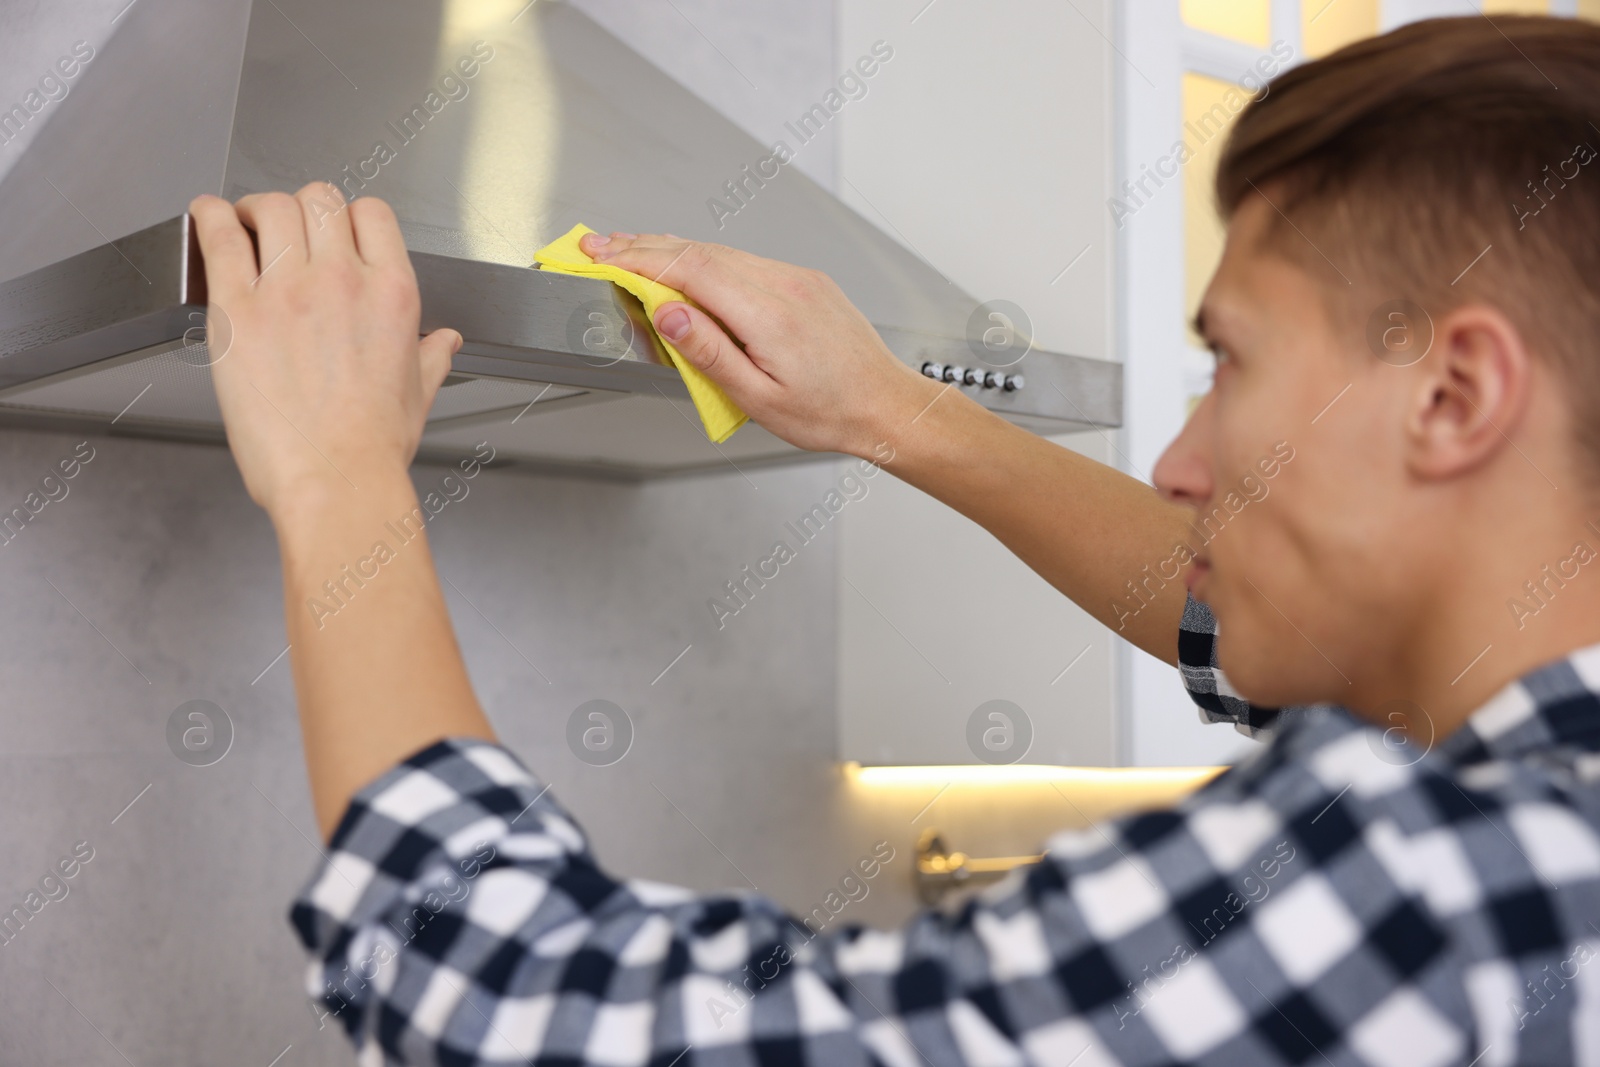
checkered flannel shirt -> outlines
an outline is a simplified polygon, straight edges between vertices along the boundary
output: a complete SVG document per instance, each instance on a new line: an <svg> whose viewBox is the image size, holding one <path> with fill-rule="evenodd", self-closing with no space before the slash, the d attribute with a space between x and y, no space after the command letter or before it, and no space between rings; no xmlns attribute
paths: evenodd
<svg viewBox="0 0 1600 1067"><path fill-rule="evenodd" d="M320 1011L344 1025L364 1064L852 1065L927 1065L1366 1064L1417 1067L1600 1063L1600 645L1544 666L1502 690L1453 735L1424 752L1334 709L1255 710L1233 695L1213 664L1214 620L1194 604L1182 624L1184 678L1207 717L1272 730L1267 745L1175 808L1054 836L1044 861L1016 872L953 915L923 913L899 930L848 929L816 935L770 900L744 892L701 894L610 876L598 867L581 830L512 754L490 743L453 739L421 751L358 793L336 831L330 856L293 908L293 922L313 956L309 985Z"/></svg>

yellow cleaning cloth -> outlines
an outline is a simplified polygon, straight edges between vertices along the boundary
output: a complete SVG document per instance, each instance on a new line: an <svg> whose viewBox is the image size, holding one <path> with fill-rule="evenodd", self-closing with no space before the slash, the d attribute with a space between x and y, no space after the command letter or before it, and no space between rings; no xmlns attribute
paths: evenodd
<svg viewBox="0 0 1600 1067"><path fill-rule="evenodd" d="M682 293L668 286L614 266L596 263L579 246L580 237L594 231L580 223L560 238L537 251L534 257L542 268L565 274L601 278L617 284L641 301L653 327L656 311L665 303L675 301L691 303ZM682 377L710 440L718 444L725 441L749 419L719 387L682 356L670 342L656 331L663 346Z"/></svg>

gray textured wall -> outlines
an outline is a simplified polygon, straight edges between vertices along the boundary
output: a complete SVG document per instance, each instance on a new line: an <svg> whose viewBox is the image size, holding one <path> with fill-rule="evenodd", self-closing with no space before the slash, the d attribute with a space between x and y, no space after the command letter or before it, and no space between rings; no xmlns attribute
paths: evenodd
<svg viewBox="0 0 1600 1067"><path fill-rule="evenodd" d="M93 458L14 540L1 546L0 673L7 681L0 719L0 903L15 904L80 840L95 854L0 952L0 1064L266 1063L292 1044L284 1065L349 1062L341 1036L318 1029L298 990L303 961L283 916L317 854L286 660L261 673L284 646L274 541L221 448L96 438ZM612 869L705 888L753 884L802 912L817 904L853 861L887 838L900 853L846 918L887 923L910 911L909 846L919 828L934 820L962 842L1022 851L1076 816L1063 799L950 789L923 813L937 786L874 791L851 784L833 762L834 543L822 537L727 630L716 632L704 601L803 504L822 494L835 471L826 463L751 472L756 489L736 473L628 487L489 470L429 529L472 676L496 726L578 816ZM633 749L613 767L588 767L565 747L565 720L578 704L598 696L625 708L637 728ZM190 699L214 700L236 729L232 751L211 767L186 766L169 751L164 730L173 710ZM80 439L54 433L0 432L0 505L15 506ZM418 467L419 488L438 482L442 468Z"/></svg>

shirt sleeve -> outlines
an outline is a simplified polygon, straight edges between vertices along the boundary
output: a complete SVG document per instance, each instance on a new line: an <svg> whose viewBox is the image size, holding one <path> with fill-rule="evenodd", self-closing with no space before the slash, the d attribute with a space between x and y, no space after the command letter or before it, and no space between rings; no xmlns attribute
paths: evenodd
<svg viewBox="0 0 1600 1067"><path fill-rule="evenodd" d="M1207 606L1189 596L1179 630L1178 654L1180 672L1184 686L1199 708L1202 720L1209 723L1232 723L1240 733L1262 740L1274 730L1280 716L1280 709L1254 705L1239 695L1231 686L1217 663L1216 645L1217 621Z"/></svg>
<svg viewBox="0 0 1600 1067"><path fill-rule="evenodd" d="M1435 963L1436 944L1415 948L1425 923L1398 891L1363 868L1347 887L1322 886L1366 914L1390 916L1383 929L1339 946L1333 956L1361 954L1363 977L1331 1009L1292 1005L1306 1037L1281 1025L1278 1007L1309 975L1270 960L1302 956L1309 926L1294 920L1263 934L1264 896L1315 872L1323 854L1353 846L1339 819L1310 817L1330 794L1301 772L1286 779L1297 794L1266 804L1236 784L1262 770L1232 769L1182 807L1057 836L1044 861L1019 871L953 915L925 911L897 931L821 928L752 893L695 894L646 882L614 880L597 866L582 832L513 755L487 742L461 739L435 743L356 795L330 843L330 855L293 906L292 921L312 957L307 983L324 1020L342 1023L365 1064L591 1064L685 1067L762 1064L885 1064L897 1067L1024 1064L1298 1063L1386 998L1405 977L1375 963L1389 938L1405 938L1412 968ZM876 877L904 877L891 852Z"/></svg>

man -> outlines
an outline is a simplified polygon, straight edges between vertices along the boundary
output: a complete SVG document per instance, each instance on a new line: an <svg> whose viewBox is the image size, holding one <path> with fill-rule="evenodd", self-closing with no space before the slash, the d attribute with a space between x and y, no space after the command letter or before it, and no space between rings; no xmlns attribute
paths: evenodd
<svg viewBox="0 0 1600 1067"><path fill-rule="evenodd" d="M212 295L231 315L235 339L214 377L243 480L279 531L294 669L314 799L332 854L293 910L322 1010L346 1026L365 1063L891 1064L1568 1064L1600 1059L1600 577L1591 573L1600 520L1600 297L1600 175L1587 169L1600 142L1600 28L1555 20L1466 18L1414 25L1287 73L1239 118L1216 180L1229 240L1198 321L1217 356L1215 384L1155 472L1160 493L1019 430L901 365L824 276L669 236L591 238L591 255L681 288L702 307L664 306L656 324L762 425L802 447L892 458L887 468L982 523L1057 587L1148 651L1176 663L1206 715L1271 732L1269 745L1174 809L1055 837L1048 854L951 918L925 913L899 931L812 936L767 900L618 882L599 870L578 827L494 736L469 687L424 540L379 549L385 523L417 507L406 470L459 336L443 330L417 341L418 293L392 213L368 198L328 215L329 189L193 203ZM349 561L371 555L383 568L338 626L316 632L302 605ZM1130 603L1126 582L1175 557L1195 598L1156 580ZM1273 477L1272 494L1235 513L1229 498L1251 477Z"/></svg>

